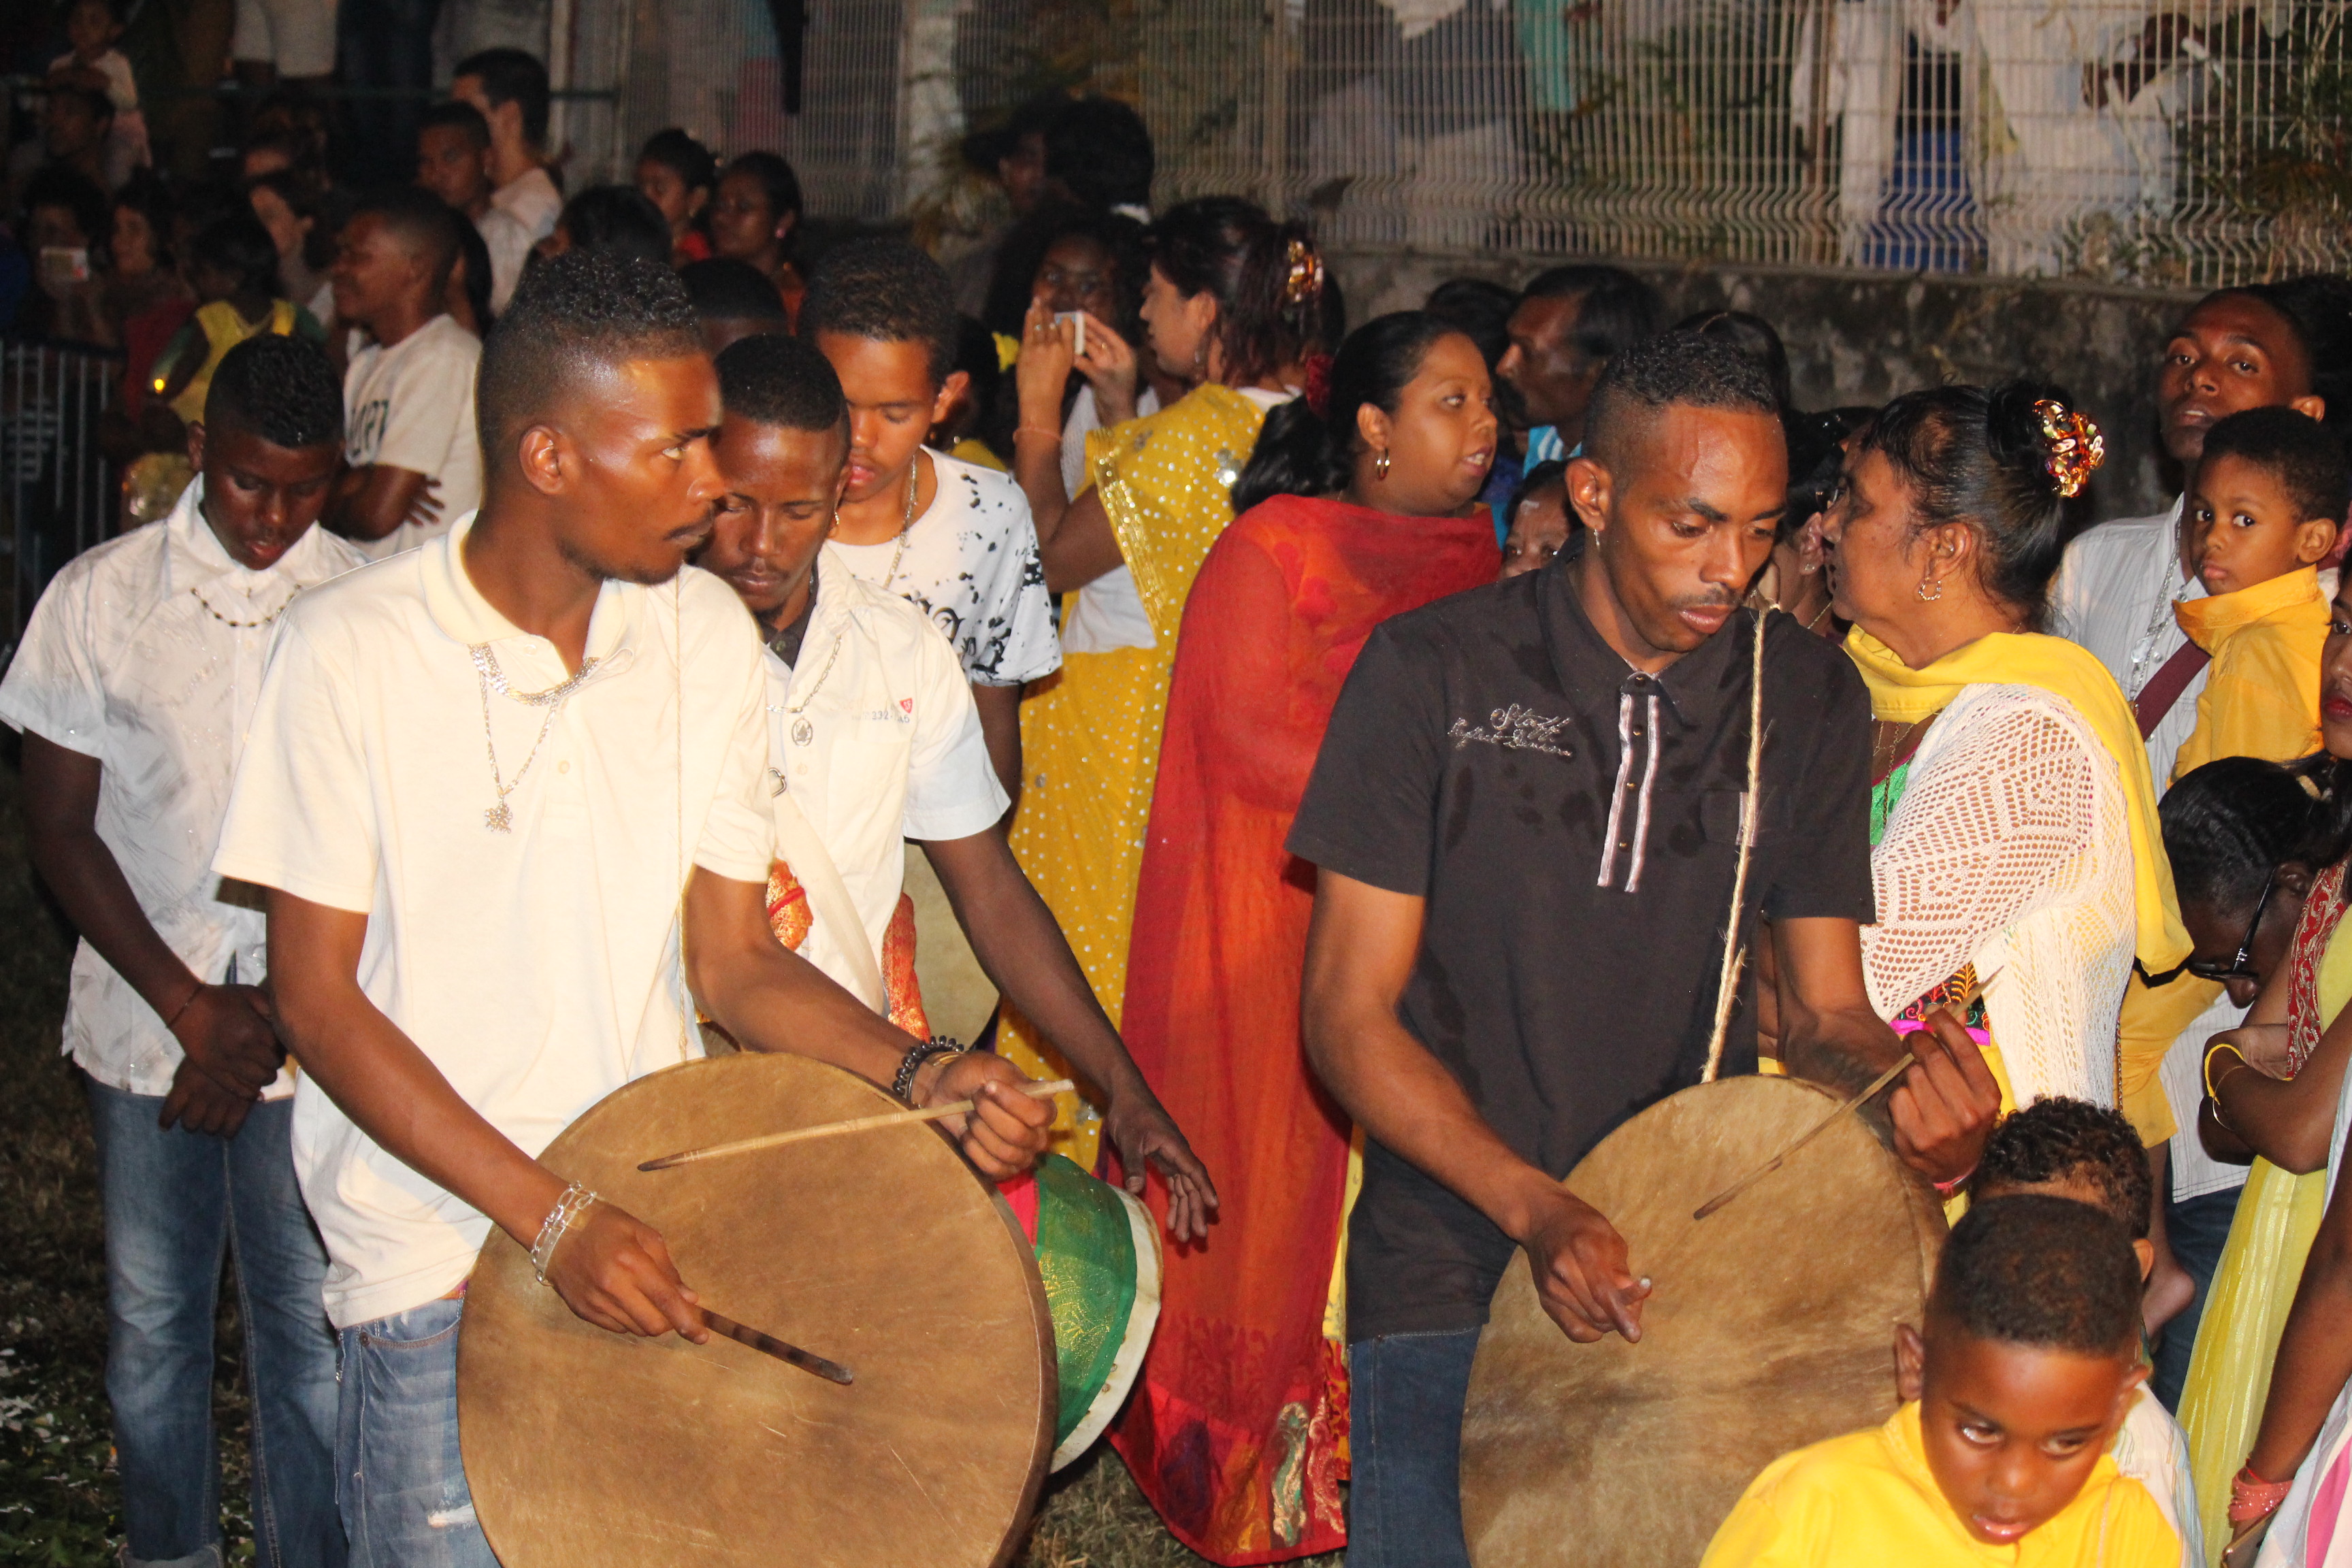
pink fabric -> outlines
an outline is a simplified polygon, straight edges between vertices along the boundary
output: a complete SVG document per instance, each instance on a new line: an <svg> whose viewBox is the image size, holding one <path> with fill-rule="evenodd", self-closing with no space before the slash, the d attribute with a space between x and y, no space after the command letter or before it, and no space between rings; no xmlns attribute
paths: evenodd
<svg viewBox="0 0 2352 1568"><path fill-rule="evenodd" d="M2307 1534L2305 1563L2315 1568L2326 1561L2329 1548L2352 1478L2352 1445L2338 1450L2318 1485L2313 1500Z"/></svg>

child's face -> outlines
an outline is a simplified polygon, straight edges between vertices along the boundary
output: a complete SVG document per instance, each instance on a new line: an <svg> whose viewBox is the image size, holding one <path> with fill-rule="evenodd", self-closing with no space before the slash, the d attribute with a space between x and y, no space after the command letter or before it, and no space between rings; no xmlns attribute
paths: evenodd
<svg viewBox="0 0 2352 1568"><path fill-rule="evenodd" d="M764 425L729 414L713 446L727 490L716 505L711 536L696 563L727 580L756 616L765 618L782 608L804 579L831 528L845 477L845 451L836 431L807 432Z"/></svg>
<svg viewBox="0 0 2352 1568"><path fill-rule="evenodd" d="M2188 504L2192 552L2207 591L2216 595L2251 587L2320 561L2333 544L2339 520L2299 518L2288 493L2271 472L2232 453L2200 463Z"/></svg>
<svg viewBox="0 0 2352 1568"><path fill-rule="evenodd" d="M1570 533L1566 507L1565 480L1547 485L1523 498L1512 519L1504 548L1500 576L1506 579L1539 569L1550 562L1565 544Z"/></svg>
<svg viewBox="0 0 2352 1568"><path fill-rule="evenodd" d="M929 344L918 341L886 342L841 332L821 331L815 340L839 377L850 408L852 433L845 500L860 504L905 483L908 468L931 427L946 419L966 377L960 372L950 374L944 385L931 374Z"/></svg>
<svg viewBox="0 0 2352 1568"><path fill-rule="evenodd" d="M98 0L82 0L70 8L66 17L66 34L77 58L86 64L94 61L110 48L123 29L114 20L110 7Z"/></svg>
<svg viewBox="0 0 2352 1568"><path fill-rule="evenodd" d="M1920 1416L1926 1456L1939 1489L1974 1539L1990 1544L2012 1544L2061 1512L2079 1493L2123 1419L2145 1371L2127 1350L2106 1357L1980 1339L1932 1317L1925 1340L1907 1328L1903 1331L1921 1377Z"/></svg>

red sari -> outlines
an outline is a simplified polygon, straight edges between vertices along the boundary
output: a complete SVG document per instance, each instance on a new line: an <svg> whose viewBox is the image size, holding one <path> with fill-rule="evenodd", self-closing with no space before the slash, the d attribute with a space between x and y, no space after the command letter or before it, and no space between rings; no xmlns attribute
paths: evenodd
<svg viewBox="0 0 2352 1568"><path fill-rule="evenodd" d="M1131 1053L1216 1180L1223 1207L1208 1241L1167 1253L1160 1321L1137 1390L1112 1439L1171 1530L1190 1548L1223 1564L1268 1563L1339 1548L1346 1539L1337 1484L1345 1472L1345 1361L1323 1331L1340 1223L1350 1126L1309 1074L1299 1032L1300 984L1315 872L1282 847L1342 685L1370 632L1385 618L1494 579L1500 561L1490 520L1403 518L1328 500L1282 496L1236 519L1210 552L1186 603L1138 891L1121 1030ZM1150 1201L1164 1219L1166 1193L1155 1180Z"/></svg>

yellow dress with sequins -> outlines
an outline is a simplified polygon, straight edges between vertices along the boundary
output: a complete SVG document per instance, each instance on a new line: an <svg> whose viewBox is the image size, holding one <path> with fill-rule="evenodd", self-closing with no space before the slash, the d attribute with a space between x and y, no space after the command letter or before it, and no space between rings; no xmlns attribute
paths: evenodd
<svg viewBox="0 0 2352 1568"><path fill-rule="evenodd" d="M1136 885L1156 775L1164 710L1183 605L1195 574L1233 516L1229 489L1255 447L1265 411L1240 393L1211 384L1147 417L1088 434L1088 479L1097 490L1154 632L1155 647L1066 655L1061 670L1034 686L1021 708L1024 784L1010 831L1010 847L1053 913L1114 1026L1121 1016ZM1066 1064L1034 1026L1008 1004L1000 1026L998 1048L1024 1071L1039 1079L1070 1076ZM1098 1110L1073 1093L1058 1100L1051 1147L1087 1171L1094 1168L1100 1124Z"/></svg>

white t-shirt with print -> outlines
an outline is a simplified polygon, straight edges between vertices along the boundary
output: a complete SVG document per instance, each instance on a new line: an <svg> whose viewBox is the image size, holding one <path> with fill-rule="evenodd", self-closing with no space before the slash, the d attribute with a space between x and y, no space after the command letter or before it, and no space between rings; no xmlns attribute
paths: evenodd
<svg viewBox="0 0 2352 1568"><path fill-rule="evenodd" d="M353 353L345 378L345 459L353 468L381 464L426 475L435 481L439 520L426 526L405 521L381 540L354 542L371 558L381 559L446 533L451 521L476 510L481 502L482 462L476 421L475 388L481 347L478 340L445 312L390 347L371 343Z"/></svg>
<svg viewBox="0 0 2352 1568"><path fill-rule="evenodd" d="M370 1001L406 1035L467 1105L533 1157L585 1110L625 1083L702 1052L679 961L680 902L692 868L764 886L773 855L767 779L766 675L755 625L728 584L692 567L658 587L606 581L593 609L585 650L597 666L552 710L488 694L469 649L480 646L516 694L561 687L569 673L551 642L516 628L475 588L460 554L470 515L436 541L308 592L281 616L213 866L218 873L368 918L356 980ZM378 1145L306 1074L297 1085L292 1140L296 1173L330 1258L324 1306L339 1328L369 1321L441 1298L467 1276L490 1226L487 1216ZM493 831L485 815L499 799L484 739L486 700L510 827Z"/></svg>
<svg viewBox="0 0 2352 1568"><path fill-rule="evenodd" d="M923 611L949 640L969 681L988 686L1019 686L1056 670L1062 659L1027 499L1011 476L927 450L937 476L934 501L908 527L896 574L890 570L898 541L865 545L835 543L831 547L843 563L861 579L907 600Z"/></svg>

